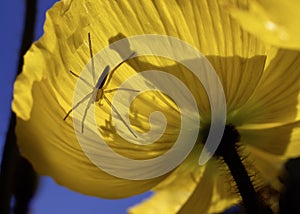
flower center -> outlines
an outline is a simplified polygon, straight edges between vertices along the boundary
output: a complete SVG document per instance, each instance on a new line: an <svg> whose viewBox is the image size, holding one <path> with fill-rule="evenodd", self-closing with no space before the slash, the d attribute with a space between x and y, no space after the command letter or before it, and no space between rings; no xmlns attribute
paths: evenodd
<svg viewBox="0 0 300 214"><path fill-rule="evenodd" d="M239 133L235 128L233 125L226 125L224 131L223 136L217 150L215 155L223 157L230 153L232 149L236 149L236 143L240 141L240 137Z"/></svg>
<svg viewBox="0 0 300 214"><path fill-rule="evenodd" d="M230 153L232 149L236 149L236 145L240 140L240 135L238 131L236 130L234 125L228 124L227 126L226 124L224 131L223 136L216 151L215 150L214 156L218 157L222 157L228 153ZM203 136L202 143L205 144L209 132L210 126L208 125L204 125L204 128L202 128L202 132Z"/></svg>

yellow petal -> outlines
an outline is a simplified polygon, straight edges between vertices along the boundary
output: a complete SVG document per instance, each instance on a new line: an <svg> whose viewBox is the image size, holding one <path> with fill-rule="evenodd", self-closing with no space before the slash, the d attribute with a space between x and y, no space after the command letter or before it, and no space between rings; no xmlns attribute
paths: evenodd
<svg viewBox="0 0 300 214"><path fill-rule="evenodd" d="M18 76L18 80L14 84L14 100L12 104L12 109L16 112L18 117L22 118L24 120L28 120L32 111L33 101L30 91L28 91L35 81L41 81L46 70L47 58L50 57L47 53L43 54L36 46L32 46L30 50L26 54L24 58L25 61L31 59L36 61L35 62L30 64L26 64L23 66L23 70L31 70L30 74L24 72ZM36 60L35 59L40 59Z"/></svg>
<svg viewBox="0 0 300 214"><path fill-rule="evenodd" d="M255 128L255 126L251 127L253 128L241 127L239 128L239 132L241 136L241 141L248 145L258 148L268 153L277 155L281 155L285 154L287 148L291 142L291 137L294 132L298 132L299 127L300 123L298 121L293 123L269 128Z"/></svg>
<svg viewBox="0 0 300 214"><path fill-rule="evenodd" d="M241 29L239 25L233 20L218 1L182 1L178 2L184 15L186 28L188 29L194 40L186 40L196 46L200 51L206 55L218 74L223 86L228 106L227 107L229 112L245 103L253 92L262 74L267 52L267 47L250 35ZM179 13L172 8L170 11L172 17L177 17ZM245 5L247 1L236 1L238 4Z"/></svg>
<svg viewBox="0 0 300 214"><path fill-rule="evenodd" d="M235 105L241 105L248 99L255 87L261 75L265 52L265 47L254 38L240 29L240 28L215 1L200 1L180 2L176 3L171 1L136 2L132 3L121 1L103 1L95 3L91 1L84 2L80 1L74 1L66 3L57 3L47 16L52 20L45 23L45 34L37 46L47 51L49 57L55 57L55 69L48 62L48 66L54 70L52 73L46 72L45 76L49 76L58 100L65 110L71 105L70 99L75 81L70 75L69 70L79 73L89 58L89 53L86 36L88 32L97 36L93 38L94 53L108 44L108 40L121 32L126 36L130 36L148 33L165 34L180 38L200 49L209 59L217 71L223 84L230 110ZM251 82L243 82L251 78ZM199 91L197 87L192 91ZM156 64L152 59L151 63Z"/></svg>
<svg viewBox="0 0 300 214"><path fill-rule="evenodd" d="M245 104L252 95L260 80L263 72L266 56L259 55L249 58L243 58L238 56L230 57L219 57L209 56L208 59L214 62L213 65L216 70L221 77L222 85L224 88L225 96L226 94L227 107L229 114Z"/></svg>
<svg viewBox="0 0 300 214"><path fill-rule="evenodd" d="M214 183L212 177L213 179L212 168L207 165L203 174L192 195L191 196L184 205L183 205L178 213L207 213L208 209L209 209L211 200L212 200L213 194Z"/></svg>
<svg viewBox="0 0 300 214"><path fill-rule="evenodd" d="M169 176L157 186L153 189L155 193L150 198L135 206L129 209L129 213L135 214L143 213L147 214L164 213L177 213L180 209L182 205L187 201L194 190L199 181L203 174L205 167L200 167L197 163L198 156L196 152L194 152Z"/></svg>
<svg viewBox="0 0 300 214"><path fill-rule="evenodd" d="M121 6L111 1L93 3L99 7L91 7L91 2L75 1L66 6L62 2L58 3L48 12L45 27L45 34L40 41L35 44L26 56L23 72L16 81L13 108L19 117L17 128L18 142L22 152L33 164L39 173L52 176L56 181L77 191L88 194L111 198L124 197L146 191L158 183L162 178L143 181L132 181L116 178L102 171L87 159L78 143L70 120L63 120L67 112L71 107L74 85L76 80L69 71L79 74L89 59L89 48L87 42L88 31L93 35L100 35L104 37L93 37L92 43L96 50L108 44L110 37L115 36L119 31L119 25L110 35L106 31L106 27L109 23L85 30L88 25L97 24L94 17L103 15L104 8L111 12L104 16L106 20L112 21L111 15L120 16L121 11L117 9ZM126 152L128 156L136 159L157 156L168 149L168 145L164 142L159 149L156 144L150 148L144 147L145 153L132 144L128 150L125 140L116 141L111 137L111 146L116 149L122 154ZM176 133L166 130L172 135L166 135L162 141L172 145L173 141L170 136L176 137ZM128 34L142 33L143 31L135 31L133 25L131 28L123 27L124 31L131 30ZM99 152L99 157L106 158L106 154ZM82 10L84 7L88 12L84 14ZM140 20L136 19L134 24L139 24ZM110 112L106 110L105 115L100 116L107 116ZM119 166L110 166L117 170ZM128 11L134 15L130 7ZM126 79L127 75L119 76ZM113 133L112 128L108 131Z"/></svg>
<svg viewBox="0 0 300 214"><path fill-rule="evenodd" d="M240 28L238 24L229 17L229 16L216 1L181 1L177 2L170 0L166 1L145 1L130 3L125 1L109 2L103 2L93 7L93 11L98 9L101 13L92 26L91 33L98 36L94 46L97 47L98 39L101 44L107 44L107 38L113 37L121 32L126 36L138 35L147 33L164 34L177 37L193 45L206 55L216 70L222 83L228 103L229 110L246 102L256 86L261 76L266 56L266 47ZM197 103L206 103L203 93L199 92L195 99L201 100ZM193 93L199 90L199 84L195 84L192 89ZM190 82L195 82L194 78L187 78L188 85L194 85ZM157 64L152 59L151 64ZM176 69L172 68L173 74ZM165 67L165 64L159 64ZM205 109L209 108L207 104ZM68 39L72 41L76 39Z"/></svg>
<svg viewBox="0 0 300 214"><path fill-rule="evenodd" d="M294 128L292 133L290 137L290 142L288 146L284 155L285 158L288 159L292 158L296 158L300 156L300 129L298 125L297 128Z"/></svg>
<svg viewBox="0 0 300 214"><path fill-rule="evenodd" d="M52 176L58 183L77 191L86 194L108 198L116 198L125 197L143 192L149 189L162 179L162 177L150 180L133 181L114 177L101 170L91 162L83 152L77 141L72 125L64 121L61 116L64 115L64 111L59 105L53 94L51 87L47 80L36 83L32 86L33 104L30 119L25 121L20 118L17 121L16 132L20 149L23 155L30 160L34 167L40 174Z"/></svg>
<svg viewBox="0 0 300 214"><path fill-rule="evenodd" d="M292 49L300 49L300 26L299 22L300 16L299 12L300 8L300 2L296 0L287 1L283 0L274 1L270 0L251 0L250 3L249 8L236 5L235 4L227 3L228 8L232 16L241 24L243 28L256 36L261 39L265 42L276 46L281 47Z"/></svg>
<svg viewBox="0 0 300 214"><path fill-rule="evenodd" d="M216 1L204 0L182 1L178 2L170 0L164 1L97 1L89 0L83 1L76 0L57 3L48 13L45 25L45 35L34 45L26 56L23 72L16 81L13 108L19 118L17 128L18 142L22 152L33 164L40 173L52 176L60 183L80 192L93 195L112 198L123 197L142 192L151 188L163 179L163 177L149 180L133 181L117 178L110 175L97 168L85 155L77 141L70 115L65 122L63 119L72 105L72 99L77 78L69 72L71 71L79 75L90 59L89 43L87 37L89 32L92 36L91 42L94 54L109 44L111 40L121 33L126 37L144 34L161 34L177 37L193 45L206 55L216 69L223 84L230 108L240 106L248 100L260 79L265 59L266 51L265 46L240 28L221 7ZM170 99L163 96L157 96L157 102L153 102L151 94L144 94L136 104L140 110L138 120L132 123L137 130L146 132L149 128L148 115L159 107L165 112L167 118L171 123L163 137L155 144L143 147L129 144L123 139L116 135L111 123L110 112L111 108L107 103L94 107L99 110L96 114L102 132L107 134L108 144L117 152L132 159L149 159L160 155L167 151L173 144L178 133L178 113L171 103ZM141 70L145 70L149 64L155 68L166 67L166 71L179 77L190 89L197 100L200 109L207 113L209 108L204 90L200 91L201 85L192 74L186 74L184 66L173 65L167 60L149 56L144 59L137 58L120 67L108 85L108 89L118 86L131 75ZM206 176L201 185L213 185ZM99 159L108 157L103 151L99 151ZM119 166L109 166L117 171Z"/></svg>
<svg viewBox="0 0 300 214"><path fill-rule="evenodd" d="M249 124L264 124L270 123L276 124L280 123L282 124L292 122L300 118L299 106L300 78L300 52L287 50L276 50L275 53L269 54L270 58L261 78L260 81L251 97L248 101L239 111L237 118L243 119L236 123Z"/></svg>
<svg viewBox="0 0 300 214"><path fill-rule="evenodd" d="M204 172L197 186L190 197L187 201L182 207L178 213L183 213L181 214L190 213L218 213L223 211L239 200L239 199L235 194L235 190L230 187L230 176L226 176L225 171L222 172L220 163L214 160L210 160L206 167Z"/></svg>
<svg viewBox="0 0 300 214"><path fill-rule="evenodd" d="M225 171L220 172L219 166L220 163L215 160L211 160L206 166L196 169L193 165L193 161L198 161L194 156L193 159L188 160L184 163L170 176L157 186L154 190L155 191L154 195L142 203L133 207L129 211L129 213L145 213L149 214L154 213L207 213L213 213L220 212L229 207L239 199L235 195L235 190L230 189L229 181L226 177Z"/></svg>
<svg viewBox="0 0 300 214"><path fill-rule="evenodd" d="M246 145L243 150L244 155L248 157L245 161L249 162L248 172L251 176L251 172L255 177L253 182L257 187L258 189L265 186L266 184L268 185L272 185L272 187L278 189L276 190L280 190L280 186L278 180L280 172L282 169L286 160L283 156L279 155L275 155L264 151L251 145Z"/></svg>

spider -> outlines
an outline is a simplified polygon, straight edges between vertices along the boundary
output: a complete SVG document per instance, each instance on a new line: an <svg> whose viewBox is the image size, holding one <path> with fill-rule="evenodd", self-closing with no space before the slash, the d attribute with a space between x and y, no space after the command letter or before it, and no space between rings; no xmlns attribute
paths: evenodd
<svg viewBox="0 0 300 214"><path fill-rule="evenodd" d="M130 127L125 121L121 115L118 111L112 104L109 100L105 95L105 93L110 93L119 90L124 90L128 91L139 92L138 90L122 88L118 88L107 90L103 87L105 84L108 77L110 72L113 73L123 62L132 57L135 53L134 51L133 53L128 56L124 61L120 63L112 70L109 69L111 68L107 65L104 69L97 82L95 86L94 86L84 79L75 73L71 71L69 72L73 75L81 80L93 89L93 90L84 97L69 110L66 115L63 119L66 120L73 110L77 108L80 104L89 99L87 106L86 106L82 120L82 127L81 131L83 134L84 128L84 122L87 115L87 112L91 105L95 102L103 99L111 106L113 110L118 116L127 128L132 134L133 136L137 138L136 134L133 131ZM90 54L92 65L92 70L94 76L95 67L92 48L91 37L90 33L88 33L88 38Z"/></svg>

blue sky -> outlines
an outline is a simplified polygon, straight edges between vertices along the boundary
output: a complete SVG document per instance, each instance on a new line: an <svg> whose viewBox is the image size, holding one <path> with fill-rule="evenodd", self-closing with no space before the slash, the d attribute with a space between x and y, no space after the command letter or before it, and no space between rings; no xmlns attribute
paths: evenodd
<svg viewBox="0 0 300 214"><path fill-rule="evenodd" d="M24 7L26 1L14 0L3 0L1 10L0 28L3 29L0 35L2 43L1 42L0 58L1 62L0 95L1 99L0 106L0 154L2 154L10 113L10 108L12 96L14 78L17 67L18 54L22 33L22 28L24 20ZM138 203L142 200L150 195L150 193L148 193L130 198L119 200L107 200L83 195L76 193L56 184L51 178L46 177L42 177L39 189L31 207L31 213L34 214L53 214L70 213L74 214L91 213L91 214L96 213L119 214L126 213L126 208ZM36 40L43 34L43 24L45 16L45 11L53 5L55 1L53 0L40 0L38 3L38 10L36 28Z"/></svg>

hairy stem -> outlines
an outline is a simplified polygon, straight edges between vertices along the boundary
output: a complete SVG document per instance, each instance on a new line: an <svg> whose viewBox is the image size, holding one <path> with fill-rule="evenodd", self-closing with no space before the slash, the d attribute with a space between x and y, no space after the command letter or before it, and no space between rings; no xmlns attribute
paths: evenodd
<svg viewBox="0 0 300 214"><path fill-rule="evenodd" d="M240 140L240 136L238 132L233 125L226 125L222 139L218 148L216 152L216 155L223 158L229 169L237 185L238 189L243 201L244 206L248 214L254 214L252 213L261 214L267 214L272 213L271 209L264 205L263 201L261 201L252 184L251 180L245 167L243 164L241 159L237 151L237 144Z"/></svg>
<svg viewBox="0 0 300 214"><path fill-rule="evenodd" d="M241 161L241 160L235 148L234 147L230 149L223 155L223 158L225 162L229 168L232 175L237 185L240 194L243 200L244 205L247 211L247 213L257 213L260 208L259 201L256 193L251 181L245 168Z"/></svg>

